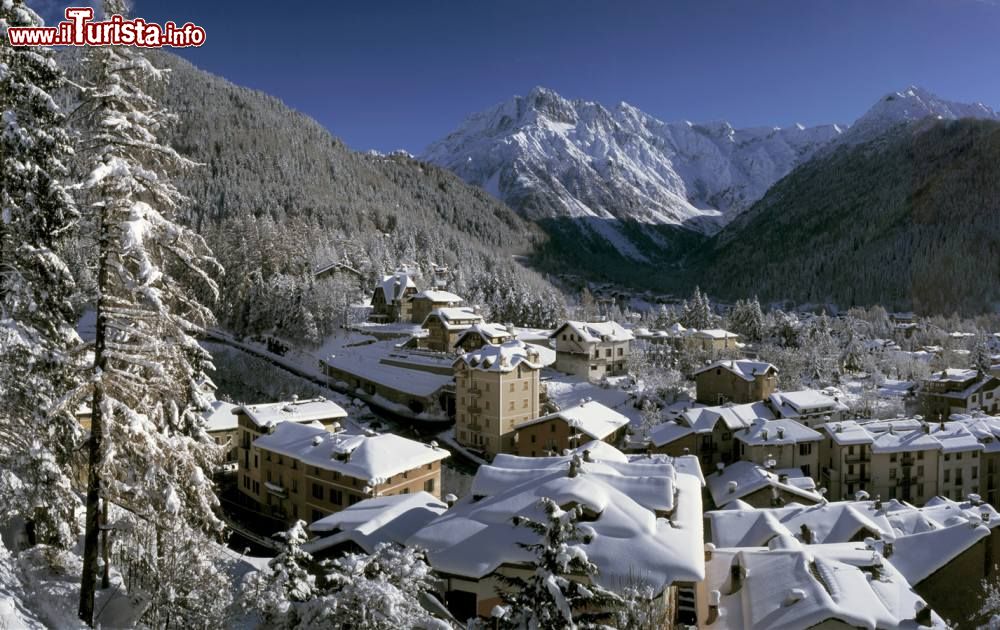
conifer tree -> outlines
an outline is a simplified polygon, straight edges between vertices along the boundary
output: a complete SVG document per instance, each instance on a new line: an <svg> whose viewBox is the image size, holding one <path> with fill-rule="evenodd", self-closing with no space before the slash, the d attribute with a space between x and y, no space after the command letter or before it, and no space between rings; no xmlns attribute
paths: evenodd
<svg viewBox="0 0 1000 630"><path fill-rule="evenodd" d="M76 530L74 511L79 502L71 488L70 461L83 434L73 415L59 410L56 402L75 386L74 368L81 342L75 330L75 316L72 300L76 290L72 274L60 255L60 244L76 223L77 211L64 182L67 172L65 163L72 152L62 112L52 96L65 82L49 48L11 46L7 40L7 27L43 25L40 17L19 0L0 2L0 229L0 447L0 516L21 516L29 525L29 539L66 546L75 542Z"/></svg>
<svg viewBox="0 0 1000 630"><path fill-rule="evenodd" d="M522 547L536 554L535 571L530 577L500 576L501 581L509 588L500 594L504 603L500 623L505 628L533 628L548 630L598 627L601 621L610 618L612 609L621 602L618 596L594 583L586 584L566 576L592 578L598 574L598 567L590 562L581 544L588 541L578 525L579 513L578 509L562 510L552 499L542 498L540 503L546 519L538 521L524 517L515 517L515 525L522 526L537 534L540 539L538 543L521 543Z"/></svg>
<svg viewBox="0 0 1000 630"><path fill-rule="evenodd" d="M93 368L87 383L76 390L71 400L90 399L93 414L88 456L85 537L79 617L92 625L97 565L100 499L118 504L156 531L148 578L168 582L171 578L162 565L170 537L197 537L223 529L214 511L218 504L208 474L220 454L205 432L200 412L208 403L196 385L211 356L199 346L195 336L213 322L212 312L197 299L196 289L214 299L216 288L213 276L222 272L202 238L173 220L183 200L171 181L172 174L194 166L157 138L173 119L146 90L168 78L136 50L124 47L102 47L91 50L88 61L94 85L86 89L78 111L85 130L84 150L90 174L83 186L97 243L96 306L97 313ZM125 14L122 0L107 0L105 14Z"/></svg>

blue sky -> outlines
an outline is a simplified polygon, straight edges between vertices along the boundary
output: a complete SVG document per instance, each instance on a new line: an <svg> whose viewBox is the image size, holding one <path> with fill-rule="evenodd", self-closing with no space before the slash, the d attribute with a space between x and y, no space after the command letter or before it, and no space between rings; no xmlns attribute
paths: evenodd
<svg viewBox="0 0 1000 630"><path fill-rule="evenodd" d="M205 46L180 53L200 67L242 85L263 90L315 118L355 149L405 149L417 153L456 127L465 116L543 84L570 98L583 98L613 105L622 99L663 120L728 120L737 126L851 122L884 93L916 83L946 98L1000 106L1000 0L649 0L549 0L490 2L483 0L328 0L321 2L282 2L198 0L134 0L134 14L150 21L196 22L208 31ZM61 0L34 0L50 17Z"/></svg>

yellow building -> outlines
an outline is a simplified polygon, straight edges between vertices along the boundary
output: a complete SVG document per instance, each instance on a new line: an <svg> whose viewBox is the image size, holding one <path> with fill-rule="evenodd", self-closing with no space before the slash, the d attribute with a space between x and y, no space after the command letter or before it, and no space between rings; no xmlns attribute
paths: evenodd
<svg viewBox="0 0 1000 630"><path fill-rule="evenodd" d="M521 423L516 425L514 439L517 455L530 457L562 454L564 450L575 449L594 440L598 440L614 445L620 442L629 423L629 418L596 401L586 401L576 406Z"/></svg>
<svg viewBox="0 0 1000 630"><path fill-rule="evenodd" d="M238 486L242 497L253 506L262 504L265 496L264 485L265 478L261 472L260 454L252 446L256 439L271 432L278 425L288 422L297 424L318 423L326 429L335 431L340 429L339 420L347 416L346 411L335 403L324 398L320 397L315 399L301 400L295 399L285 402L238 406L233 410L237 417L238 461Z"/></svg>
<svg viewBox="0 0 1000 630"><path fill-rule="evenodd" d="M726 403L744 404L767 400L771 394L776 391L778 370L770 363L748 360L717 361L694 372L698 402L707 405L720 405Z"/></svg>
<svg viewBox="0 0 1000 630"><path fill-rule="evenodd" d="M440 498L441 475L440 462L450 455L444 449L391 434L369 435L363 434L331 433L321 427L285 422L274 427L273 431L256 439L251 446L254 459L258 461L262 487L257 508L271 516L292 523L301 518L313 522L369 497L373 497L426 492ZM242 476L240 491L252 494L250 475Z"/></svg>
<svg viewBox="0 0 1000 630"><path fill-rule="evenodd" d="M514 339L501 345L486 345L475 351L463 354L454 363L456 386L456 413L455 436L460 444L483 453L490 457L500 452L515 452L514 431L517 424L539 416L541 386L539 376L542 363L538 348Z"/></svg>
<svg viewBox="0 0 1000 630"><path fill-rule="evenodd" d="M483 323L483 318L469 308L439 308L429 313L423 321L422 327L429 333L425 336L418 339L419 347L439 352L450 352L462 334L474 325Z"/></svg>
<svg viewBox="0 0 1000 630"><path fill-rule="evenodd" d="M600 381L603 377L625 374L633 334L615 322L592 322L567 321L550 335L550 339L554 339L557 356L555 369L563 372L577 375L592 381Z"/></svg>

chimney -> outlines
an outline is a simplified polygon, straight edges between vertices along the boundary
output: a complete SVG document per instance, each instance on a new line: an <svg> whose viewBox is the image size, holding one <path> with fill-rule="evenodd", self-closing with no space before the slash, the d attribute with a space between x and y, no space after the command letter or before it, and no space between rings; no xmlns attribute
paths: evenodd
<svg viewBox="0 0 1000 630"><path fill-rule="evenodd" d="M719 617L719 608L721 600L721 592L718 590L712 590L709 594L709 603L708 601L709 613L707 621L706 619L708 625L712 625Z"/></svg>
<svg viewBox="0 0 1000 630"><path fill-rule="evenodd" d="M920 626L932 626L932 611L929 605L922 601L918 601L916 604L915 622Z"/></svg>
<svg viewBox="0 0 1000 630"><path fill-rule="evenodd" d="M705 543L704 548L704 557L706 563L711 560L716 547L713 543Z"/></svg>
<svg viewBox="0 0 1000 630"><path fill-rule="evenodd" d="M592 462L591 452L588 448L583 451L583 461L586 462Z"/></svg>
<svg viewBox="0 0 1000 630"><path fill-rule="evenodd" d="M578 459L574 457L570 462L569 471L568 477L574 478L578 476L579 470L579 465L577 460Z"/></svg>
<svg viewBox="0 0 1000 630"><path fill-rule="evenodd" d="M782 427L778 427L777 430L777 435L778 439L783 439L784 435L784 428Z"/></svg>
<svg viewBox="0 0 1000 630"><path fill-rule="evenodd" d="M812 544L814 541L814 536L812 531L807 524L803 523L800 528L801 536L803 541L807 544Z"/></svg>
<svg viewBox="0 0 1000 630"><path fill-rule="evenodd" d="M788 474L784 473L780 473L782 474L779 474L778 479L780 483L787 483L789 478Z"/></svg>
<svg viewBox="0 0 1000 630"><path fill-rule="evenodd" d="M739 591L742 586L744 578L744 570L737 560L730 566L731 593L735 593Z"/></svg>
<svg viewBox="0 0 1000 630"><path fill-rule="evenodd" d="M727 487L728 493L735 493L738 487L738 482L734 480L735 481L730 481L727 483Z"/></svg>
<svg viewBox="0 0 1000 630"><path fill-rule="evenodd" d="M448 507L449 508L453 507L457 500L457 495L450 493L443 498Z"/></svg>
<svg viewBox="0 0 1000 630"><path fill-rule="evenodd" d="M807 593L802 589L798 588L794 588L789 590L783 602L783 606L790 606L802 600L806 599Z"/></svg>

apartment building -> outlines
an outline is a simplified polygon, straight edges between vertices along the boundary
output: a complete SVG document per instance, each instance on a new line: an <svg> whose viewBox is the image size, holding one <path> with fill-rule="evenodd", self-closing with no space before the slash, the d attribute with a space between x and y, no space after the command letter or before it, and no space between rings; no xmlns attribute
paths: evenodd
<svg viewBox="0 0 1000 630"><path fill-rule="evenodd" d="M629 353L633 334L615 322L595 322L567 321L555 330L550 336L555 342L557 370L582 377L595 382L606 376L612 376L626 373L626 363Z"/></svg>
<svg viewBox="0 0 1000 630"><path fill-rule="evenodd" d="M839 394L834 390L825 390L821 391L809 389L786 392L774 392L768 398L768 402L778 417L795 420L807 426L814 428L825 422L841 420L846 418L849 410L845 403L839 400Z"/></svg>
<svg viewBox="0 0 1000 630"><path fill-rule="evenodd" d="M515 425L539 417L541 387L539 377L542 362L539 351L533 346L517 340L512 340L499 345L486 345L474 351L463 354L454 362L456 407L455 437L460 444L491 457L501 452L513 453L516 449L514 438Z"/></svg>
<svg viewBox="0 0 1000 630"><path fill-rule="evenodd" d="M735 432L734 438L738 444L738 459L744 461L779 469L799 469L804 476L810 477L819 473L820 442L824 439L822 434L793 420L782 419L770 420L758 419L753 424Z"/></svg>
<svg viewBox="0 0 1000 630"><path fill-rule="evenodd" d="M380 282L375 286L370 304L372 308L369 318L372 322L389 323L410 320L410 303L409 298L417 293L416 279L419 275L416 271L403 267L392 274L383 276Z"/></svg>
<svg viewBox="0 0 1000 630"><path fill-rule="evenodd" d="M295 399L285 402L237 406L233 411L237 417L238 471L238 487L241 493L240 497L252 507L256 507L264 502L265 492L264 484L266 479L261 473L260 455L252 445L260 437L269 433L276 427L284 423L301 424L315 423L327 430L340 430L339 421L347 416L346 411L337 404L322 397L313 399Z"/></svg>
<svg viewBox="0 0 1000 630"><path fill-rule="evenodd" d="M410 322L417 324L422 323L430 313L438 309L460 307L465 301L459 296L448 291L431 289L412 294L406 298L409 302Z"/></svg>
<svg viewBox="0 0 1000 630"><path fill-rule="evenodd" d="M450 352L455 346L459 338L463 333L474 325L483 323L483 318L469 308L440 308L429 313L422 323L422 327L428 331L427 335L419 339L420 347L437 352Z"/></svg>
<svg viewBox="0 0 1000 630"><path fill-rule="evenodd" d="M735 333L721 329L705 329L703 330L689 330L681 337L682 343L691 348L713 353L728 350L737 350L740 346L738 342L739 335Z"/></svg>
<svg viewBox="0 0 1000 630"><path fill-rule="evenodd" d="M477 350L485 345L500 345L514 338L512 332L505 326L494 323L477 323L464 330L458 337L453 347L459 352L469 352Z"/></svg>
<svg viewBox="0 0 1000 630"><path fill-rule="evenodd" d="M251 445L252 456L259 465L255 470L261 479L261 492L254 494L250 475L241 476L240 491L255 498L258 509L272 517L290 523L302 519L313 522L367 498L426 492L440 499L441 477L440 462L450 456L447 451L433 444L426 444L391 434L362 434L332 433L319 426L286 422L277 425L268 433L257 438Z"/></svg>

